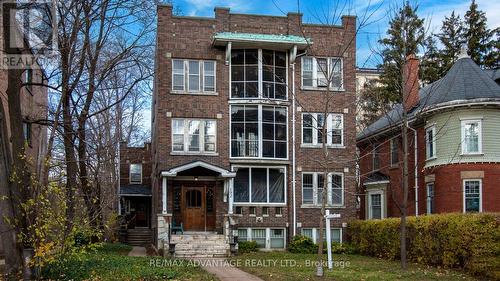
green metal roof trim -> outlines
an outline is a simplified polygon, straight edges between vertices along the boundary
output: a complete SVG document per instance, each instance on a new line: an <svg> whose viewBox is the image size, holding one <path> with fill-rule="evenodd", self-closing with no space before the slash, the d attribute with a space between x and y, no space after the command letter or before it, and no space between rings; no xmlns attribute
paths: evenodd
<svg viewBox="0 0 500 281"><path fill-rule="evenodd" d="M304 44L311 44L312 40L309 38L305 38L300 36L294 35L285 35L269 34L247 33L223 32L214 34L213 40L233 41L231 40L244 41L267 42L278 43L299 44L303 45Z"/></svg>

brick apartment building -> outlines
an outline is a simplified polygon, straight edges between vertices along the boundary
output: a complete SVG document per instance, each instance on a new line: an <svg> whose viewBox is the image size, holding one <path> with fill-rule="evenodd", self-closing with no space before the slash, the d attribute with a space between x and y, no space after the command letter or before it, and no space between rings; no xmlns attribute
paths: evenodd
<svg viewBox="0 0 500 281"><path fill-rule="evenodd" d="M357 139L361 157L360 167L361 181L365 194L362 198L362 218L371 219L401 216L396 202L402 201L402 169L401 118L402 110L407 110L409 117L409 202L408 215L415 215L452 212L500 212L500 152L499 148L500 130L500 91L498 71L485 71L480 69L463 50L460 57L443 78L419 90L418 83L413 83L418 77L418 60L414 58L409 59L406 73L410 73L409 84L414 86L409 89L404 105L396 104L392 110L361 132Z"/></svg>
<svg viewBox="0 0 500 281"><path fill-rule="evenodd" d="M290 13L286 16L268 16L230 13L229 8L215 8L215 18L174 16L170 5L159 5L158 10L158 26L152 122L152 143L143 148L151 152L151 163L146 156L125 162L125 155L130 148L122 147L121 175L136 177L135 183L122 177L122 195L125 187L141 195L121 199L122 210L138 198L151 200L150 223L155 243L159 248L170 241L171 227L182 224L184 231L215 232L223 235L227 244L235 235L240 240L255 240L263 249L284 249L293 235L302 233L316 240L320 217L320 198L324 170L316 161L322 157L320 125L326 123L328 131L328 150L333 161L328 166L328 210L342 216L332 222L332 239L341 242L346 221L357 217L355 190L355 98L355 38L356 18L349 16L342 17L341 25L333 26L302 23L302 14ZM333 78L330 87L332 97L327 116L322 116L326 83L322 66ZM153 169L150 175L146 166L150 164ZM148 184L139 189L140 182Z"/></svg>
<svg viewBox="0 0 500 281"><path fill-rule="evenodd" d="M42 69L38 65L32 69L28 68L23 72L21 79L25 84L21 90L21 111L24 119L23 126L23 131L27 144L26 149L27 161L33 171L38 171L42 164L43 158L45 155L47 143L47 130L45 126L33 121L42 120L47 119L47 110L48 96L47 87L38 85L46 82L46 78ZM3 67L0 71L0 97L5 115L7 127L7 137L10 139L11 134L7 94L8 80L8 72ZM0 44L4 45L4 38L5 30L4 26L0 26ZM0 262L2 255L2 243L0 243ZM2 22L2 15L0 15L0 22ZM2 238L0 233L0 239Z"/></svg>

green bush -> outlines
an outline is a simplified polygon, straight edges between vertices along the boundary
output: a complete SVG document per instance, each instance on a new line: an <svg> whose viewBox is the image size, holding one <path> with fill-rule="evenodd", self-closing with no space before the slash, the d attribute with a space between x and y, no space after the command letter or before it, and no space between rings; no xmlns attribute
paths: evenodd
<svg viewBox="0 0 500 281"><path fill-rule="evenodd" d="M423 264L438 266L461 268L477 275L500 279L500 229L500 214L444 214L408 218L407 229L408 237L407 250L407 256L409 260ZM388 259L400 259L400 243L399 232L400 222L399 217L381 220L357 221L350 223L348 231L351 243L363 254Z"/></svg>
<svg viewBox="0 0 500 281"><path fill-rule="evenodd" d="M247 253L254 252L258 251L258 245L256 241L240 241L242 242L238 242L238 252L241 253Z"/></svg>
<svg viewBox="0 0 500 281"><path fill-rule="evenodd" d="M318 247L312 240L312 239L306 236L301 235L297 235L292 238L292 240L288 246L288 251L292 253L311 254L317 253L318 249Z"/></svg>

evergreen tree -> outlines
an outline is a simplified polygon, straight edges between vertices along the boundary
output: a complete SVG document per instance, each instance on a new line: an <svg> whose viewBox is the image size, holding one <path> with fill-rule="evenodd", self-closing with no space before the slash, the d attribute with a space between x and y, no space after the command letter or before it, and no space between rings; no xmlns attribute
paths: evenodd
<svg viewBox="0 0 500 281"><path fill-rule="evenodd" d="M417 54L425 39L424 20L418 17L417 12L418 7L412 7L407 1L404 6L399 10L389 24L388 36L380 41L384 48L382 52L383 62L380 66L384 72L380 77L380 81L384 88L384 91L387 96L388 101L402 102L402 70L407 58L410 54Z"/></svg>
<svg viewBox="0 0 500 281"><path fill-rule="evenodd" d="M421 81L425 84L429 84L439 79L443 76L446 71L442 66L441 54L436 45L436 41L432 35L426 38L424 42L425 52L422 58L421 62L420 73L420 77Z"/></svg>
<svg viewBox="0 0 500 281"><path fill-rule="evenodd" d="M484 63L486 68L500 68L500 26L493 31L493 37L494 37L491 41L489 46L491 49L489 53L485 56L485 61Z"/></svg>
<svg viewBox="0 0 500 281"><path fill-rule="evenodd" d="M461 48L465 41L464 36L464 30L463 23L459 15L455 15L455 12L453 11L450 17L445 17L444 21L443 21L440 33L436 34L436 36L444 48L439 52L439 59L441 63L442 68L440 72L442 76L449 70L456 60Z"/></svg>
<svg viewBox="0 0 500 281"><path fill-rule="evenodd" d="M464 33L470 57L481 67L485 67L486 58L491 50L492 44L491 40L492 36L492 32L487 28L487 20L484 12L478 9L478 5L472 0L471 4L468 11L466 13L464 19L465 24L464 29Z"/></svg>

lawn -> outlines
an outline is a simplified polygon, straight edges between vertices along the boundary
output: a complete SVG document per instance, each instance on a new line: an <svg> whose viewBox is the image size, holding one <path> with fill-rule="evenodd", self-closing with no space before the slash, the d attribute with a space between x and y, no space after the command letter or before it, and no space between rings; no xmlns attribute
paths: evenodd
<svg viewBox="0 0 500 281"><path fill-rule="evenodd" d="M163 259L155 257L130 257L126 255L131 249L131 247L123 244L105 244L97 249L58 260L55 264L45 267L42 272L44 279L55 280L194 280L198 280L205 281L218 279L197 266L190 264L186 261Z"/></svg>
<svg viewBox="0 0 500 281"><path fill-rule="evenodd" d="M371 257L356 255L334 255L334 261L338 262L332 271L328 270L325 263L325 278L318 278L314 277L316 266L311 263L316 261L316 255L312 254L294 254L286 252L274 252L270 253L260 252L240 255L234 258L233 263L237 265L240 269L260 277L265 280L279 281L284 280L291 281L295 280L299 281L310 280L403 280L438 280L442 281L451 280L477 280L472 277L463 273L453 270L430 267L410 263L408 271L401 271L399 262L383 260Z"/></svg>

